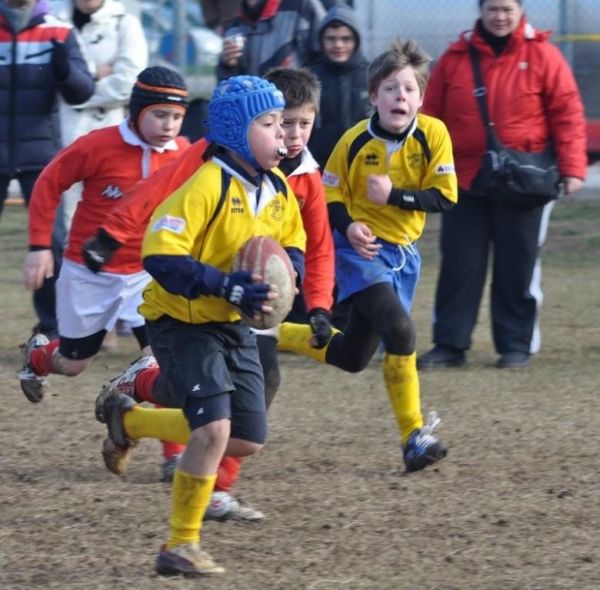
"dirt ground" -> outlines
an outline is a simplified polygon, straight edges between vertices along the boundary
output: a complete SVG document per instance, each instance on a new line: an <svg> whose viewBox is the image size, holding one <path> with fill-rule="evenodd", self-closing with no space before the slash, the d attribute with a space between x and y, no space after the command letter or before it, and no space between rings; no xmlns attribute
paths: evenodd
<svg viewBox="0 0 600 590"><path fill-rule="evenodd" d="M111 589L336 590L340 589L399 590L594 590L600 587L599 365L600 361L600 246L597 211L583 205L558 215L552 230L545 273L546 298L542 319L544 351L526 371L497 371L484 308L467 369L421 373L423 410L437 409L443 421L439 433L451 450L440 466L413 475L404 475L398 436L387 401L378 358L361 374L351 375L290 355L280 356L284 382L270 413L270 440L259 456L246 462L237 493L268 515L261 524L207 523L204 528L203 544L228 570L219 580L160 579L153 572L154 556L167 533L170 487L159 482L160 448L154 440L139 446L127 476L120 479L104 470L99 450L105 429L93 419L93 402L102 382L120 371L136 354L132 340L120 339L118 352L102 353L90 371L77 379L55 377L42 404L32 406L20 392L14 373L20 364L16 346L33 322L29 299L18 283L24 248L21 213L9 210L0 227L0 242L8 267L0 275L5 317L0 335L0 507L0 589ZM415 309L420 351L429 347L429 324L435 276L437 231L434 222L423 243L424 271Z"/></svg>

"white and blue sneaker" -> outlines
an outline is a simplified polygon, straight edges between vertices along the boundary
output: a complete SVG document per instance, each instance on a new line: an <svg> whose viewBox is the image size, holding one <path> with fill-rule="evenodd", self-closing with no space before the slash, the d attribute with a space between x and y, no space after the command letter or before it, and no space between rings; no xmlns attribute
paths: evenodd
<svg viewBox="0 0 600 590"><path fill-rule="evenodd" d="M254 522L264 519L264 514L224 491L212 492L211 501L205 513L204 520L213 520L222 521L231 520L247 522Z"/></svg>
<svg viewBox="0 0 600 590"><path fill-rule="evenodd" d="M413 431L409 437L404 447L404 460L407 472L413 472L421 470L430 465L439 461L444 458L447 454L448 449L432 434L441 421L438 417L436 411L429 414L427 424L420 429Z"/></svg>

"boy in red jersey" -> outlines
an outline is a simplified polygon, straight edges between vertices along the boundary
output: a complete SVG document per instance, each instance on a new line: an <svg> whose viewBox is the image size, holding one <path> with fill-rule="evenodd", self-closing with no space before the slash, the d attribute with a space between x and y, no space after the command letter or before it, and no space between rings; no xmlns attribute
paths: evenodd
<svg viewBox="0 0 600 590"><path fill-rule="evenodd" d="M53 256L50 248L52 229L61 194L76 182L83 181L83 194L75 214L65 253L65 259L57 284L57 311L60 337L52 341L42 334L34 334L24 348L24 367L18 374L23 392L29 401L36 403L43 399L46 377L50 372L74 377L85 370L99 350L105 334L121 318L129 323L143 351L149 352L143 318L137 311L142 292L150 277L142 268L139 254L141 240L130 240L101 274L94 274L84 266L81 251L83 240L91 234L122 194L141 178L147 177L156 169L177 157L190 143L177 136L187 107L187 89L180 75L165 67L150 67L141 72L133 88L130 104L130 116L119 125L92 132L61 151L44 169L34 187L29 209L29 250L23 272L24 285L29 289L39 288L45 278L53 276Z"/></svg>
<svg viewBox="0 0 600 590"><path fill-rule="evenodd" d="M283 114L284 140L288 153L279 166L284 173L299 202L303 224L307 237L303 294L314 335L315 347L326 345L331 333L329 314L333 301L334 269L333 241L329 224L324 192L318 165L306 147L319 108L319 82L309 70L301 69L275 68L264 76L282 91L286 104ZM149 180L138 183L123 202L106 217L96 237L88 243L88 247L110 259L115 248L128 241L129 237L146 225L154 207L188 179L196 170L207 146L206 140L199 140L179 159L161 170ZM225 456L221 462L211 502L206 513L206 518L219 519L256 520L263 518L263 513L241 504L230 493L238 477L241 462L239 458ZM271 404L280 384L280 377L276 348L276 330L257 331L260 358L265 380L265 395L267 408ZM158 373L158 369L147 370L147 362L141 359L110 384L100 396L100 402L112 386L139 400L153 401L151 388L146 385L152 372ZM90 268L98 269L97 260L90 259Z"/></svg>

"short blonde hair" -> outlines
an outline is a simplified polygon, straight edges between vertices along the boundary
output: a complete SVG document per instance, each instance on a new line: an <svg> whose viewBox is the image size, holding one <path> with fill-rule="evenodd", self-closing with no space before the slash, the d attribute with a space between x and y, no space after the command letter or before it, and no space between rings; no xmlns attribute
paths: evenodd
<svg viewBox="0 0 600 590"><path fill-rule="evenodd" d="M391 44L390 48L376 57L371 63L368 68L368 84L369 94L376 93L382 81L394 72L408 67L412 67L414 71L421 95L423 95L429 78L429 66L432 58L413 40L409 40L404 43L397 37Z"/></svg>

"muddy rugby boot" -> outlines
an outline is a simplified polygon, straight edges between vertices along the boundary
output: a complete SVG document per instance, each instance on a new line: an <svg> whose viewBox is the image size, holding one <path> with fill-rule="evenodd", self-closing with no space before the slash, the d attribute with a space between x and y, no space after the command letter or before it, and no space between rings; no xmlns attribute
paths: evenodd
<svg viewBox="0 0 600 590"><path fill-rule="evenodd" d="M102 423L105 423L104 406L106 399L114 393L118 393L123 394L135 400L134 382L136 378L141 371L151 368L157 368L158 364L153 355L147 355L139 358L132 362L121 374L114 378L106 385L104 385L95 402L95 415L97 420Z"/></svg>
<svg viewBox="0 0 600 590"><path fill-rule="evenodd" d="M16 374L19 379L22 391L29 401L33 403L39 403L43 398L46 386L48 382L46 378L35 373L30 363L32 352L36 349L49 344L49 339L43 334L34 332L26 344L20 346L23 358L23 368Z"/></svg>
<svg viewBox="0 0 600 590"><path fill-rule="evenodd" d="M155 566L156 572L160 575L168 576L181 575L193 577L206 575L223 574L226 570L217 564L209 554L201 550L199 543L190 543L176 546L169 550L165 546L161 547Z"/></svg>
<svg viewBox="0 0 600 590"><path fill-rule="evenodd" d="M116 393L107 397L104 404L104 414L108 431L108 438L103 443L102 453L105 465L108 470L118 475L122 475L127 468L132 448L137 444L137 441L128 438L124 426L123 418L125 413L135 406L136 402L131 398L123 394Z"/></svg>
<svg viewBox="0 0 600 590"><path fill-rule="evenodd" d="M107 469L116 475L120 476L125 474L128 468L129 463L134 445L132 444L127 448L123 448L116 445L108 436L103 442L102 449L102 454L104 463Z"/></svg>

